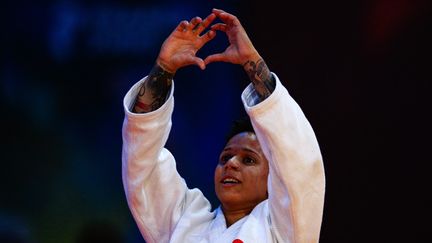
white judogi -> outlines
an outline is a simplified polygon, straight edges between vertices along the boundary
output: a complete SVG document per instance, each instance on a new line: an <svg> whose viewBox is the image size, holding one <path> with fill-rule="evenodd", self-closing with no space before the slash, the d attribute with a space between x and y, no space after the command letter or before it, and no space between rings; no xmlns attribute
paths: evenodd
<svg viewBox="0 0 432 243"><path fill-rule="evenodd" d="M153 112L137 114L130 111L143 79L131 88L124 98L125 118L123 128L123 182L129 207L140 230L147 243L189 243L207 242L232 243L236 238L246 243L285 242L293 243L318 242L319 238L323 211L325 184L324 170L320 150L314 132L300 108L288 93L275 74L276 88L268 98L257 104L257 95L251 83L242 94L242 101L247 112L250 117L262 149L269 162L269 171L268 186L269 198L257 205L251 213L227 228L224 216L220 208L211 212L211 206L199 189L188 189L186 183L176 170L176 162L171 153L164 148L171 126L171 117L174 105L174 83L169 97L163 106Z"/></svg>

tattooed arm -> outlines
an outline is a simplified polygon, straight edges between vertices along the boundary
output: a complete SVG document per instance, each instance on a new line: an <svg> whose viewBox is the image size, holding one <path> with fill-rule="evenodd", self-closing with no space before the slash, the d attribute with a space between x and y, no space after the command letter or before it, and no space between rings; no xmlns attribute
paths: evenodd
<svg viewBox="0 0 432 243"><path fill-rule="evenodd" d="M236 16L219 9L213 9L213 13L220 19L222 20L222 23L217 23L211 26L211 30L215 30L225 32L228 38L230 44L224 52L211 55L205 59L205 64L222 61L242 65L244 69L247 73L257 92L261 100L263 100L271 94L275 88L276 83L274 78L266 64L252 44L245 30Z"/></svg>
<svg viewBox="0 0 432 243"><path fill-rule="evenodd" d="M274 91L276 84L275 78L274 78L266 64L262 58L260 58L256 61L248 60L243 66L245 70L253 84L255 89L259 96L261 101L268 97Z"/></svg>
<svg viewBox="0 0 432 243"><path fill-rule="evenodd" d="M136 113L141 113L150 112L155 110L162 106L169 94L170 89L172 84L173 74L165 70L156 63L148 76L146 81L142 85L136 98L132 111Z"/></svg>
<svg viewBox="0 0 432 243"><path fill-rule="evenodd" d="M206 65L203 60L195 55L208 41L215 37L216 33L213 29L201 35L204 30L215 20L216 16L213 12L203 20L199 17L195 17L189 21L183 20L164 42L161 48L155 65L148 76L146 80L141 87L138 95L133 106L133 112L142 113L153 111L162 106L169 94L174 74L179 68L190 65L196 65L204 70Z"/></svg>
<svg viewBox="0 0 432 243"><path fill-rule="evenodd" d="M150 112L157 109L162 106L169 94L171 87L174 74L165 70L157 64L155 64L148 77L146 82L143 83L137 96L133 108L133 112L138 113ZM261 100L263 100L271 94L275 88L275 80L263 59L261 57L256 61L248 60L243 66L254 86Z"/></svg>

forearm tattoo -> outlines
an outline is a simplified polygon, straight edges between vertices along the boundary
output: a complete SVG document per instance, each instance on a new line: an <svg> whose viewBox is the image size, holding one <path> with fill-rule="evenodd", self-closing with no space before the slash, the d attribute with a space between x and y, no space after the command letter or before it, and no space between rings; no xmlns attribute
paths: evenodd
<svg viewBox="0 0 432 243"><path fill-rule="evenodd" d="M246 71L258 94L261 100L263 100L269 96L274 90L276 86L276 83L274 78L263 59L262 58L255 62L253 61L247 61L243 66Z"/></svg>
<svg viewBox="0 0 432 243"><path fill-rule="evenodd" d="M172 86L173 74L164 70L164 69L157 64L155 64L147 78L147 80L141 85L140 89L133 106L133 112L138 113L143 113L153 111L157 109L162 106L168 97Z"/></svg>

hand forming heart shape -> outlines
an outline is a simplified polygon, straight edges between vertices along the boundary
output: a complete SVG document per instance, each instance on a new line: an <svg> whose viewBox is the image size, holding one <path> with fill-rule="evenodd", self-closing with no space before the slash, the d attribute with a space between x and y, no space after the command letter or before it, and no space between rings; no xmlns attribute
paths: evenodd
<svg viewBox="0 0 432 243"><path fill-rule="evenodd" d="M190 65L198 65L203 71L207 64L214 62L227 62L242 65L249 61L255 61L261 58L249 38L245 30L236 16L219 9L213 9L211 14L203 20L199 17L195 17L189 22L185 20L181 22L163 43L156 62L161 67L167 71L174 74L179 68ZM204 60L196 56L196 53L208 42L216 36L216 31L223 31L227 36L229 41L229 45L224 52L214 54L207 56ZM223 22L210 25L217 17ZM204 34L201 33L210 26L210 29Z"/></svg>

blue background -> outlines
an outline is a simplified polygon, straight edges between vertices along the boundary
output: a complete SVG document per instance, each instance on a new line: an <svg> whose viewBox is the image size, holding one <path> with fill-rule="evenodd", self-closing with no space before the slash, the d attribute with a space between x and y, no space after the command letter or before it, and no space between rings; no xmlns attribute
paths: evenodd
<svg viewBox="0 0 432 243"><path fill-rule="evenodd" d="M181 20L207 16L214 6L237 15L260 53L300 105L314 127L323 154L327 179L326 201L320 242L422 242L429 233L425 212L430 208L429 187L430 140L427 132L429 128L431 67L431 3L422 0L330 1L214 1L101 1L18 1L2 2L0 52L0 87L2 139L0 177L0 242L144 242L128 210L121 182L121 128L124 114L122 104L123 96L132 85L147 74L153 65L162 43ZM213 171L231 121L243 114L240 93L249 82L241 67L225 63L209 64L204 72L194 65L180 70L176 74L175 107L172 130L167 146L177 158L179 171L190 187L199 187L216 208L218 204L213 191ZM228 41L221 32L197 54L202 57L225 50Z"/></svg>

